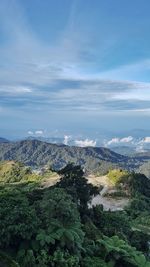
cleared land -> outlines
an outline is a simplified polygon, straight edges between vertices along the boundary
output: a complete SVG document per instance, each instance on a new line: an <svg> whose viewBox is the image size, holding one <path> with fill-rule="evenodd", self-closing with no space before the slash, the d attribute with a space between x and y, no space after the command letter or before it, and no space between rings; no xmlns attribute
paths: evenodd
<svg viewBox="0 0 150 267"><path fill-rule="evenodd" d="M88 182L91 183L96 186L101 187L99 188L103 187L104 188L100 189L100 193L94 197L89 205L89 207L95 206L98 205L103 205L104 210L109 210L114 211L119 210L123 210L128 203L129 201L129 199L124 197L107 197L106 194L110 192L114 192L116 191L114 188L113 184L111 184L109 178L106 176L108 175L102 176L89 175L88 177L87 175ZM42 187L49 187L55 184L60 180L60 176L55 173L52 175L49 177L48 177L42 181Z"/></svg>
<svg viewBox="0 0 150 267"><path fill-rule="evenodd" d="M90 207L98 205L103 205L104 210L109 210L114 211L119 210L123 210L128 203L129 203L129 199L124 197L107 197L106 194L113 191L114 192L116 191L114 187L110 182L109 177L108 179L107 175L103 176L98 176L90 175L87 177L89 182L96 186L103 186L103 188L98 195L94 197L89 205Z"/></svg>

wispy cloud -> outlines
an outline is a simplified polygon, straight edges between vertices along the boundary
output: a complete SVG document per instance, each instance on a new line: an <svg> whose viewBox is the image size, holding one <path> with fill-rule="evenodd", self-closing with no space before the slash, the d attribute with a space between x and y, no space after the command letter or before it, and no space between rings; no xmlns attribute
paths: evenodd
<svg viewBox="0 0 150 267"><path fill-rule="evenodd" d="M87 47L91 37L83 33L82 26L79 27L80 21L78 14L78 2L74 1L71 6L70 15L65 27L62 32L61 36L55 44L48 44L41 42L34 33L29 25L22 8L16 0L10 2L7 0L0 3L0 15L1 29L8 38L9 41L4 45L0 45L0 54L2 58L0 69L0 93L2 97L6 94L9 95L21 95L33 92L29 97L31 103L40 104L40 102L53 108L80 110L89 110L93 111L110 110L140 110L145 109L145 104L149 105L150 97L149 91L150 89L150 83L141 83L129 81L118 81L100 78L101 74L90 74L85 72L83 67L88 65L86 60L82 55L83 47ZM129 69L125 65L122 70ZM146 66L150 66L147 60ZM130 68L134 68L131 64ZM27 97L25 101L29 101Z"/></svg>
<svg viewBox="0 0 150 267"><path fill-rule="evenodd" d="M49 121L50 115L54 122L53 112L58 111L56 120L62 119L62 125L65 120L62 111L66 112L68 118L72 112L79 114L97 114L102 117L106 115L123 116L150 116L150 82L137 82L140 71L144 72L150 70L150 60L148 59L126 64L116 63L114 67L111 53L114 51L116 42L116 35L107 36L104 40L95 36L101 37L105 36L102 24L98 33L93 31L93 18L90 13L91 22L88 21L89 15L84 17L84 8L79 6L79 1L73 1L65 25L59 32L55 39L48 42L45 41L37 35L28 20L20 1L14 0L12 1L6 0L0 2L0 31L4 40L0 45L0 103L2 112L9 114L15 118L24 116L27 120L37 116L37 111L42 123L43 121L42 114L46 114L44 120ZM106 55L108 61L105 63ZM32 127L27 127L27 129L32 129ZM88 144L91 140L86 140ZM64 142L69 141L65 138ZM85 116L82 121L85 122ZM39 127L38 121L36 127Z"/></svg>
<svg viewBox="0 0 150 267"><path fill-rule="evenodd" d="M141 77L144 77L144 80L149 81L149 74L148 76L150 69L150 59L149 57L147 58L136 60L132 62L124 64L122 64L116 67L114 67L111 69L103 71L100 74L99 72L100 77L102 77L106 79L108 78L112 79L117 79L118 77L123 80L135 80L141 82Z"/></svg>
<svg viewBox="0 0 150 267"><path fill-rule="evenodd" d="M56 90L51 92L50 98L49 102L55 105L55 107L59 106L60 108L67 109L71 108L77 110L104 111L120 111L139 112L143 110L146 112L149 107L150 103L149 99L145 97L141 94L141 90L146 90L142 92L146 92L147 94L150 89L150 84L146 83L142 84L143 83L121 81L99 80L100 79L95 80L91 78L92 79L86 80L76 80L76 83L74 83L74 80L63 81L63 80L55 82L55 86ZM133 90L136 96L133 101ZM62 89L61 87L66 87ZM126 96L123 98L124 94Z"/></svg>
<svg viewBox="0 0 150 267"><path fill-rule="evenodd" d="M11 96L15 96L25 94L31 93L32 92L32 88L24 86L21 85L21 86L4 85L0 85L0 92L1 96L4 96L5 94Z"/></svg>

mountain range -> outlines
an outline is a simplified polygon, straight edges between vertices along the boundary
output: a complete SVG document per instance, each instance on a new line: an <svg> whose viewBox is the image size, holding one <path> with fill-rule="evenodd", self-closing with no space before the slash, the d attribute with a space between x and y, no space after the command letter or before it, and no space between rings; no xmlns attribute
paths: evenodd
<svg viewBox="0 0 150 267"><path fill-rule="evenodd" d="M34 168L43 166L48 164L50 166L54 169L60 169L67 165L67 164L71 162L77 165L81 165L86 171L91 172L96 172L105 173L108 169L117 167L131 170L135 170L146 161L150 160L150 156L145 158L141 156L140 158L136 157L131 157L122 155L103 147L83 147L69 146L58 144L52 144L45 142L37 140L26 140L14 142L6 142L4 139L4 142L0 142L0 160L16 160L22 162L26 165L30 166Z"/></svg>

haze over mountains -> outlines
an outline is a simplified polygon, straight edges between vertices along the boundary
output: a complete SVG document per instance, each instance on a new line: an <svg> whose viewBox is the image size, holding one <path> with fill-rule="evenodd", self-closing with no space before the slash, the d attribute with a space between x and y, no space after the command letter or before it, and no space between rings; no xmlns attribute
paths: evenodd
<svg viewBox="0 0 150 267"><path fill-rule="evenodd" d="M30 131L29 130L28 135L26 138L33 140L31 139L36 139L41 141L45 141L51 143L70 145L76 146L85 147L89 146L98 147L102 146L107 147L117 152L116 148L120 147L120 149L118 153L124 154L124 153L128 155L128 150L130 155L130 150L134 151L133 152L133 153L146 151L150 148L150 134L149 130L140 129L136 129L123 131L109 131L105 129L101 129L101 131L95 132L96 133L92 132L90 134L86 133L79 134L67 132L63 133L59 132L59 131L52 135L51 135L43 130Z"/></svg>
<svg viewBox="0 0 150 267"><path fill-rule="evenodd" d="M96 147L102 146L107 147L119 153L127 155L130 154L130 149L132 153L147 151L150 147L150 134L149 130L140 129L136 129L123 131L109 131L105 129L100 129L102 130L89 133L88 131L82 132L79 131L78 133L70 131L60 131L56 130L51 132L49 132L43 129L30 130L23 135L19 135L15 137L12 135L6 137L11 140L16 141L27 139L32 140L36 139L42 141L50 143L70 145L82 147L91 146ZM1 136L6 136L1 134ZM119 146L119 150L117 150Z"/></svg>

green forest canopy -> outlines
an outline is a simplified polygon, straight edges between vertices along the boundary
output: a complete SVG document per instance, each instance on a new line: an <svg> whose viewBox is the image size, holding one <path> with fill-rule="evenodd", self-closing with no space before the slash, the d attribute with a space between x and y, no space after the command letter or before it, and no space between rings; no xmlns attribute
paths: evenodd
<svg viewBox="0 0 150 267"><path fill-rule="evenodd" d="M79 266L88 267L106 267L150 267L148 242L150 238L144 227L150 227L150 189L150 182L145 176L138 174L129 174L126 180L120 181L126 184L131 193L131 200L129 205L126 210L113 212L109 211L104 211L102 206L97 206L92 208L88 208L88 203L93 195L99 190L88 183L80 166L70 165L60 171L61 179L55 186L43 189L39 188L37 183L32 182L32 186L29 186L31 182L25 184L22 182L10 185L2 183L0 189L0 257L0 267L18 267L47 267L51 266L62 267L75 267ZM8 176L6 180L8 183Z"/></svg>

